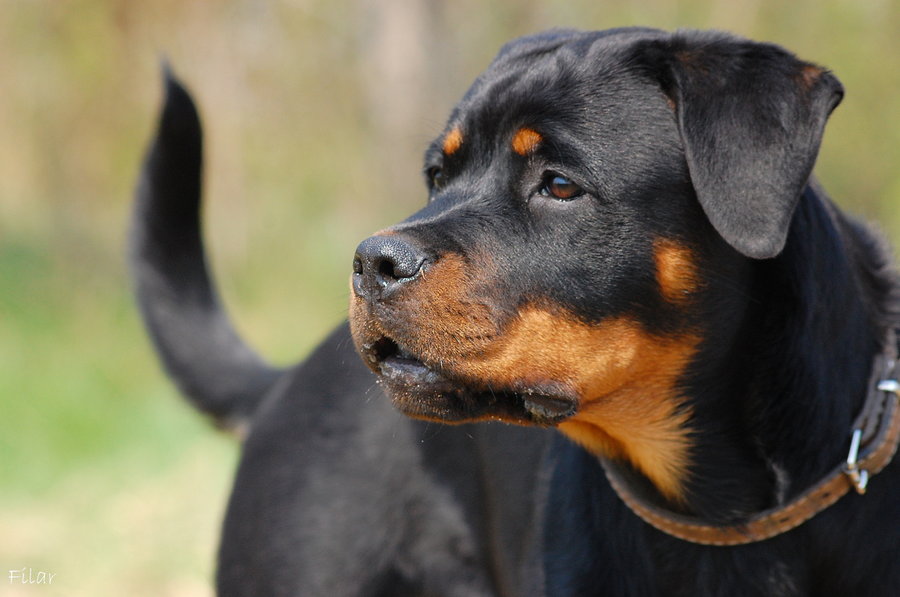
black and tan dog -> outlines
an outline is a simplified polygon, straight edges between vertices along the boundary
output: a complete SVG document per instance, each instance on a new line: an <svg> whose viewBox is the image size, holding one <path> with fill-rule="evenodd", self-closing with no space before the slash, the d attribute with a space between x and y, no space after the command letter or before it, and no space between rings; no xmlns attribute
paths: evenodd
<svg viewBox="0 0 900 597"><path fill-rule="evenodd" d="M353 262L350 326L342 325L304 363L283 372L267 366L236 337L212 289L204 263L198 221L201 157L199 122L189 96L171 77L159 131L146 163L136 212L133 254L139 301L169 374L201 409L248 432L224 530L217 577L220 595L687 596L900 595L900 463L892 460L900 430L893 369L899 290L885 250L868 230L841 214L809 179L826 120L843 95L833 75L775 46L715 33L621 29L601 32L554 31L510 42L471 87L426 155L429 203L409 219L362 242Z"/></svg>

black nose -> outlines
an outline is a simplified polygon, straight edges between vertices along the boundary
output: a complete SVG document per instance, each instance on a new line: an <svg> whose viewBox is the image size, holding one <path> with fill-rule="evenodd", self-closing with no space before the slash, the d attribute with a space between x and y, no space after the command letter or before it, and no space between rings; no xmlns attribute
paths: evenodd
<svg viewBox="0 0 900 597"><path fill-rule="evenodd" d="M369 299L386 298L402 284L411 281L419 274L426 259L424 253L408 241L396 236L373 236L363 241L357 248L353 263L353 290L358 296Z"/></svg>

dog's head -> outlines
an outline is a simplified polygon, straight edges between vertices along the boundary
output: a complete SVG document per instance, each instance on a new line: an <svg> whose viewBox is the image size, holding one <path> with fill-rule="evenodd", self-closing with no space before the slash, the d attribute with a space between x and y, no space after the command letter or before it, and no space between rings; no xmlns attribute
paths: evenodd
<svg viewBox="0 0 900 597"><path fill-rule="evenodd" d="M400 410L414 417L450 422L498 420L522 424L554 425L590 449L612 456L625 456L670 495L678 494L678 476L689 456L690 410L683 393L684 373L709 335L714 301L742 301L729 276L739 277L752 260L775 257L783 248L793 210L811 172L827 116L841 98L841 85L828 73L776 47L714 33L665 33L642 28L591 33L556 31L520 39L506 45L453 111L445 130L425 154L429 204L408 219L362 242L356 253L352 278L351 327L358 350Z"/></svg>

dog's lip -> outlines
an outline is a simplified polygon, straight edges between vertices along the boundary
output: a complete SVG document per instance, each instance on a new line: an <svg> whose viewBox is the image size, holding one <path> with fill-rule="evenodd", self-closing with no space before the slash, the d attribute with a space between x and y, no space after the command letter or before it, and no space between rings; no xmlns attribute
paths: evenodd
<svg viewBox="0 0 900 597"><path fill-rule="evenodd" d="M442 375L427 366L421 361L413 357L400 354L388 357L379 363L380 374L389 380L395 379L398 380L402 379L407 383L412 381L418 384L425 384L432 385L444 381Z"/></svg>
<svg viewBox="0 0 900 597"><path fill-rule="evenodd" d="M576 404L571 398L534 392L536 391L529 390L520 393L522 399L524 408L533 416L538 419L558 421L569 417L576 411Z"/></svg>
<svg viewBox="0 0 900 597"><path fill-rule="evenodd" d="M425 397L444 396L447 401L462 400L467 404L466 410L473 413L472 419L489 418L499 418L527 424L554 425L576 413L578 401L571 393L555 384L543 384L539 387L529 386L514 389L484 388L460 378L440 368L429 365L404 346L391 338L384 336L361 347L364 356L390 393L393 388L402 388L395 394L404 397L399 401L395 399L395 404L402 410L414 413L421 413L422 404L407 404L422 396L422 402L429 402ZM447 419L459 422L469 417L455 415Z"/></svg>
<svg viewBox="0 0 900 597"><path fill-rule="evenodd" d="M386 335L377 340L366 344L362 347L365 357L376 372L384 379L388 381L394 380L418 385L425 384L429 385L445 381L444 376L433 368L427 365L410 351Z"/></svg>

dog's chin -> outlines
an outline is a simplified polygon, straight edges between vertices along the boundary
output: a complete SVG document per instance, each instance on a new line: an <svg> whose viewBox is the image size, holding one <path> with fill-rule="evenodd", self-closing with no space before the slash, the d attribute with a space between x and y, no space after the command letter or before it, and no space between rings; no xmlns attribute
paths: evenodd
<svg viewBox="0 0 900 597"><path fill-rule="evenodd" d="M490 420L526 425L549 426L555 425L573 415L577 409L577 400L564 392L546 388L524 387L514 389L489 387L455 375L439 367L427 364L401 347L391 339L385 337L361 347L363 357L378 376L379 382L398 410L410 417L446 423L463 423Z"/></svg>

